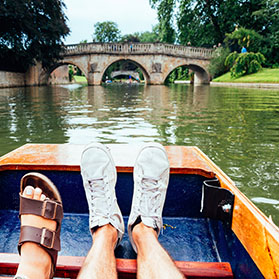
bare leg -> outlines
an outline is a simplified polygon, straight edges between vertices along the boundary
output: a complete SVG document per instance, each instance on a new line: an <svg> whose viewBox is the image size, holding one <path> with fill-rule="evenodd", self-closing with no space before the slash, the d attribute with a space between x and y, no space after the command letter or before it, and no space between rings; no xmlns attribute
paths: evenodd
<svg viewBox="0 0 279 279"><path fill-rule="evenodd" d="M21 257L19 266L16 275L19 276L26 276L30 279L37 279L39 278L44 279L48 279L50 275L51 269L51 259L48 253L42 248L38 245L31 242L27 242L22 245L21 250ZM48 220L44 218L38 216L30 215L21 215L21 224L26 226L34 224L34 219L39 228L46 227L54 231L56 227L56 222L52 220ZM22 195L28 198L33 198L39 200L44 200L46 197L39 188L34 189L32 186L27 186Z"/></svg>
<svg viewBox="0 0 279 279"><path fill-rule="evenodd" d="M90 250L78 276L78 279L117 279L116 262L114 251L116 244L120 242L124 233L124 223L122 215L118 205L115 192L116 176L117 176L115 164L108 148L101 144L97 143L92 143L85 148L81 157L81 173L89 209L89 224L91 229L94 229L93 233L93 244ZM95 230L96 226L99 229Z"/></svg>
<svg viewBox="0 0 279 279"><path fill-rule="evenodd" d="M138 253L137 262L137 279L145 279L147 278L152 279L170 279L180 279L185 278L181 272L177 268L171 258L161 245L158 240L156 231L152 228L145 226L142 222L135 226L132 232L133 239L136 245Z"/></svg>
<svg viewBox="0 0 279 279"><path fill-rule="evenodd" d="M79 274L77 278L80 279L116 279L117 277L116 265L116 261L114 253L114 248L117 241L117 231L112 225L108 224L99 228L94 232L93 237L93 244L88 254Z"/></svg>

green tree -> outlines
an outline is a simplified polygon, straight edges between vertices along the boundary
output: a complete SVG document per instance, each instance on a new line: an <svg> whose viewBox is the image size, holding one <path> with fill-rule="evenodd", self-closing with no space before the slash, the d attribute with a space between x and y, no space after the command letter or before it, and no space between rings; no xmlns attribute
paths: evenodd
<svg viewBox="0 0 279 279"><path fill-rule="evenodd" d="M263 30L263 28L265 21L262 17L261 19L255 17L254 13L264 7L266 1L273 1L271 0L176 0L150 0L152 7L157 8L160 30L164 34L168 34L168 31L176 29L172 24L176 18L177 27L177 41L182 44L186 44L190 41L192 45L199 46L211 46L215 44L222 43L225 37L225 33L232 33L236 25L242 26L248 29L253 29L258 32Z"/></svg>
<svg viewBox="0 0 279 279"><path fill-rule="evenodd" d="M97 42L118 42L120 38L120 30L118 29L118 25L114 22L110 21L107 21L103 22L97 22L94 26L95 32L94 30L93 40Z"/></svg>
<svg viewBox="0 0 279 279"><path fill-rule="evenodd" d="M212 77L213 78L217 77L225 73L229 70L229 68L226 64L225 66L225 61L230 52L229 48L224 48L221 46L217 48L216 48L214 52L213 51L213 56L210 62L209 69L210 74Z"/></svg>
<svg viewBox="0 0 279 279"><path fill-rule="evenodd" d="M135 43L140 42L139 34L138 32L136 33L123 35L120 40L120 42L133 42Z"/></svg>
<svg viewBox="0 0 279 279"><path fill-rule="evenodd" d="M240 52L241 48L244 46L250 52L257 52L261 50L262 50L263 44L265 40L263 36L253 30L242 28L236 28L232 33L226 34L225 43L229 46L232 51L236 51Z"/></svg>
<svg viewBox="0 0 279 279"><path fill-rule="evenodd" d="M123 42L135 42L150 43L159 42L159 25L155 25L152 29L152 31L138 32L136 32L132 34L123 35L120 41Z"/></svg>
<svg viewBox="0 0 279 279"><path fill-rule="evenodd" d="M242 26L246 28L258 30L262 28L261 22L257 22L251 14L261 8L262 4L262 0L184 0L180 0L180 4L178 16L179 41L182 43L189 41L198 46L219 44L223 42L226 33L232 33L236 25Z"/></svg>
<svg viewBox="0 0 279 279"><path fill-rule="evenodd" d="M74 70L72 65L69 65L68 68L68 72L69 80L71 83L74 77Z"/></svg>
<svg viewBox="0 0 279 279"><path fill-rule="evenodd" d="M263 3L262 8L254 12L253 15L257 20L264 23L262 27L261 34L265 37L266 41L264 45L268 49L264 52L262 51L265 55L267 59L267 63L271 65L275 62L279 63L279 0L264 0Z"/></svg>
<svg viewBox="0 0 279 279"><path fill-rule="evenodd" d="M1 61L0 66L2 70L8 70L25 72L35 61L41 61L44 67L48 67L55 59L59 59L61 51L63 46L62 41L69 33L69 29L66 23L66 17L63 10L65 6L62 0L47 0L43 1L27 0L6 0L0 2L0 59Z"/></svg>
<svg viewBox="0 0 279 279"><path fill-rule="evenodd" d="M176 0L150 0L150 2L151 6L155 9L157 9L158 18L159 22L159 39L161 42L168 43L174 43L176 39L176 35L174 26L173 25L174 10L176 6Z"/></svg>
<svg viewBox="0 0 279 279"><path fill-rule="evenodd" d="M159 36L159 24L158 24L154 26L153 27L151 32L149 31L147 31L140 33L139 39L140 37L140 42L149 42L151 43L158 42L160 41Z"/></svg>
<svg viewBox="0 0 279 279"><path fill-rule="evenodd" d="M172 71L168 76L166 80L166 83L174 83L175 80L189 80L190 77L189 68L186 67L188 66L180 66Z"/></svg>
<svg viewBox="0 0 279 279"><path fill-rule="evenodd" d="M231 75L232 77L236 78L241 77L241 76L250 74L255 73L262 69L262 65L265 61L265 56L260 53L255 53L251 52L241 53L233 52L226 58L225 65L230 67Z"/></svg>

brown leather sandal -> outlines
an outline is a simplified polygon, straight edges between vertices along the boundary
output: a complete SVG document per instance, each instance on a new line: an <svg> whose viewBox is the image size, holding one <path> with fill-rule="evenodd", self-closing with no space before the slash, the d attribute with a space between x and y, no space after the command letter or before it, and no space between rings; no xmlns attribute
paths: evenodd
<svg viewBox="0 0 279 279"><path fill-rule="evenodd" d="M35 173L28 173L22 177L20 187L20 206L19 215L30 214L40 216L44 218L53 220L57 222L57 226L55 232L46 228L39 228L31 226L21 226L20 237L18 247L19 254L20 254L23 243L28 242L36 243L46 251L50 255L52 262L52 268L50 278L53 278L57 260L58 251L60 251L60 240L61 222L63 218L63 209L61 197L56 187L52 182L52 181L42 174L33 172ZM31 199L22 196L25 187L29 185L35 187L33 188L39 187L46 196L48 198L43 201Z"/></svg>

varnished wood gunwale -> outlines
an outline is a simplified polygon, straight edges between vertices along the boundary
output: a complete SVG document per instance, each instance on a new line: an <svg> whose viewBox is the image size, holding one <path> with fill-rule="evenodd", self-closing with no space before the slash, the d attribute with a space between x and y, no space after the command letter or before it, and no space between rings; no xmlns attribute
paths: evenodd
<svg viewBox="0 0 279 279"><path fill-rule="evenodd" d="M0 171L9 170L30 170L37 171L41 170L46 171L50 170L61 171L80 171L80 157L85 145L57 144L27 144L1 157L0 158ZM197 154L193 147L186 147L182 146L174 148L173 146L167 146L166 149L170 162L171 168L171 173L180 174L195 174L204 176L212 179L216 175L212 171L201 159L199 154ZM118 172L133 172L133 167L140 145L115 144L113 145L108 145L110 149L116 165Z"/></svg>
<svg viewBox="0 0 279 279"><path fill-rule="evenodd" d="M204 278L202 279L211 278L233 278L233 275L230 264L225 262L221 263L217 262L188 262L178 261L174 263L187 278ZM56 271L55 276L65 278L76 278L79 271L85 259L84 257L59 256L58 259ZM11 275L15 274L18 266L20 257L16 254L12 254L0 253L0 274ZM117 271L120 278L135 278L136 274L137 268L136 260L122 259L116 259Z"/></svg>
<svg viewBox="0 0 279 279"><path fill-rule="evenodd" d="M232 180L218 167L200 150L196 148L197 151L204 159L216 174L217 177L220 181L222 187L230 190L235 194L235 198L232 223L232 229L255 263L266 279L279 279L279 228L264 215L241 191L237 188Z"/></svg>

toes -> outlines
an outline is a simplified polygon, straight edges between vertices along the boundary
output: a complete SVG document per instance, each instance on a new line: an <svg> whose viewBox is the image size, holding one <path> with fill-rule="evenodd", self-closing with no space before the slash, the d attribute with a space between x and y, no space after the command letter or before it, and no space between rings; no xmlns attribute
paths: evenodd
<svg viewBox="0 0 279 279"><path fill-rule="evenodd" d="M37 187L36 189L35 187L33 198L37 200L40 200L42 194L42 190L41 189Z"/></svg>
<svg viewBox="0 0 279 279"><path fill-rule="evenodd" d="M34 188L32 186L28 186L24 189L23 194L23 196L27 198L33 198L34 192Z"/></svg>
<svg viewBox="0 0 279 279"><path fill-rule="evenodd" d="M29 198L43 201L47 198L46 197L43 193L42 195L42 190L39 188L38 187L34 189L34 187L30 186L26 186L23 193L23 196Z"/></svg>

